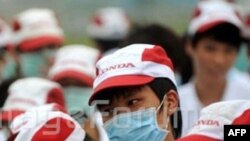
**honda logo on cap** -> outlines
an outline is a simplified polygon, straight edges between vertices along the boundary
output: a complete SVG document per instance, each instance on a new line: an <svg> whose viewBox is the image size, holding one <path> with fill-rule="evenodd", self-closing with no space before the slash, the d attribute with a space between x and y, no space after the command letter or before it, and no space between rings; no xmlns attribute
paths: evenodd
<svg viewBox="0 0 250 141"><path fill-rule="evenodd" d="M125 68L132 68L136 66L132 63L121 63L123 64L118 64L107 67L103 69L99 69L97 76L98 75L103 75L101 74L108 72L109 71Z"/></svg>

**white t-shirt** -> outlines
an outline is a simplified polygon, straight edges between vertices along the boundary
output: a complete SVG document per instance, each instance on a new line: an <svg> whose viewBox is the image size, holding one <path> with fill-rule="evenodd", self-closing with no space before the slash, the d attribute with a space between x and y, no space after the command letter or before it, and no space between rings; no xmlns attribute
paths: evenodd
<svg viewBox="0 0 250 141"><path fill-rule="evenodd" d="M178 92L180 97L180 102L182 113L183 124L182 129L182 135L183 137L194 124L198 119L200 115L200 110L204 107L200 101L198 97L194 86L194 82L190 80L190 82L178 88ZM250 79L243 77L243 75L238 74L234 74L238 76L236 77L229 77L223 97L221 100L222 101L234 100L239 99L250 100Z"/></svg>
<svg viewBox="0 0 250 141"><path fill-rule="evenodd" d="M3 131L1 129L0 132L0 141L6 141L7 139L7 138Z"/></svg>

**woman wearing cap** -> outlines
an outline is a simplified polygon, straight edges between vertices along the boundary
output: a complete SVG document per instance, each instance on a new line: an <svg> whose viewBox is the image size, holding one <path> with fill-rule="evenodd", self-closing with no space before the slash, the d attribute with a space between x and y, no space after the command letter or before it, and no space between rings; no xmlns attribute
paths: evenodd
<svg viewBox="0 0 250 141"><path fill-rule="evenodd" d="M97 106L97 108L101 111L104 123L104 127L109 137L110 141L130 140L137 141L155 140L160 141L171 141L180 136L181 128L181 115L178 108L179 103L172 63L162 47L153 45L145 44L134 44L118 50L114 53L105 57L98 61L97 66L97 76L94 82L94 92L90 98L89 103Z"/></svg>
<svg viewBox="0 0 250 141"><path fill-rule="evenodd" d="M240 46L242 42L241 33L242 24L241 21L237 15L235 9L229 4L222 1L205 1L200 3L196 9L193 20L192 20L188 31L190 39L187 46L187 50L192 59L194 72L193 78L186 84L178 89L180 96L183 120L183 130L182 135L185 135L199 117L200 110L204 107L215 102L239 99L250 99L249 88L249 83L237 77L229 77L228 74L236 59Z"/></svg>

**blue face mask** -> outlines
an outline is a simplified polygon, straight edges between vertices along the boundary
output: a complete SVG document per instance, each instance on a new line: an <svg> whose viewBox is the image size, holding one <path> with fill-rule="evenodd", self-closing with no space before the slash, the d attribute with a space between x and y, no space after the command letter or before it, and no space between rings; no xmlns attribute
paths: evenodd
<svg viewBox="0 0 250 141"><path fill-rule="evenodd" d="M26 77L35 76L39 77L43 77L45 74L43 73L43 69L46 64L48 64L46 57L44 56L42 52L33 52L31 53L24 53L20 55L21 71L22 75Z"/></svg>
<svg viewBox="0 0 250 141"><path fill-rule="evenodd" d="M20 60L21 68L21 72L24 77L36 76L37 77L46 77L47 75L47 69L48 69L51 62L50 62L52 58L53 58L55 53L57 49L45 48L34 52L26 53L24 53L20 54Z"/></svg>
<svg viewBox="0 0 250 141"><path fill-rule="evenodd" d="M64 90L64 94L68 111L72 114L73 113L77 114L77 112L82 112L77 115L74 115L80 118L81 117L80 114L83 113L87 115L89 115L91 111L90 106L88 104L88 100L90 97L92 93L92 88L76 86L68 86L63 88ZM76 120L78 120L77 118Z"/></svg>
<svg viewBox="0 0 250 141"><path fill-rule="evenodd" d="M248 72L250 75L250 57L248 60Z"/></svg>
<svg viewBox="0 0 250 141"><path fill-rule="evenodd" d="M158 125L156 115L157 117L157 111L159 111L154 109L156 108L148 108L148 109L136 111L137 112L131 112L118 115L114 117L109 121L105 123L104 127L109 137L110 141L163 141L166 137L168 133L168 131L161 128Z"/></svg>

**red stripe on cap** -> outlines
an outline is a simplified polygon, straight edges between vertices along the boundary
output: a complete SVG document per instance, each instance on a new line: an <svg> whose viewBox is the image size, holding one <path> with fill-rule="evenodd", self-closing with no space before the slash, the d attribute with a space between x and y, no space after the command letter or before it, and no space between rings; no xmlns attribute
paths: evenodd
<svg viewBox="0 0 250 141"><path fill-rule="evenodd" d="M17 109L13 110L1 111L0 116L0 121L5 122L10 122L11 121L16 117L21 114L25 112L24 110L20 110Z"/></svg>
<svg viewBox="0 0 250 141"><path fill-rule="evenodd" d="M19 50L25 52L29 52L34 50L39 49L45 46L51 45L55 45L59 46L63 44L64 40L63 37L53 36L46 35L48 36L44 36L32 39L26 40L22 42L18 45Z"/></svg>
<svg viewBox="0 0 250 141"><path fill-rule="evenodd" d="M145 49L142 55L142 61L150 61L164 65L168 66L169 67L173 70L174 67L173 66L172 62L166 53L164 49L160 46L154 46L153 48Z"/></svg>
<svg viewBox="0 0 250 141"><path fill-rule="evenodd" d="M175 141L222 141L217 139L216 139L202 135L190 135L186 136Z"/></svg>
<svg viewBox="0 0 250 141"><path fill-rule="evenodd" d="M74 122L71 121L66 119L57 117L58 118L55 118L51 119L44 124L35 134L32 138L31 141L65 141L70 135L74 130L75 129L75 125Z"/></svg>
<svg viewBox="0 0 250 141"><path fill-rule="evenodd" d="M117 76L109 78L100 83L94 90L94 92L91 96L89 100L89 106L95 100L97 95L98 95L103 91L110 88L121 87L135 86L142 85L146 84L154 80L154 78L150 76L142 75L119 75L121 76Z"/></svg>
<svg viewBox="0 0 250 141"><path fill-rule="evenodd" d="M70 70L66 70L61 72L53 76L52 80L57 81L58 81L65 78L70 78L74 79L79 80L88 86L92 87L94 79L94 78L83 73L78 71Z"/></svg>
<svg viewBox="0 0 250 141"><path fill-rule="evenodd" d="M66 107L65 100L63 92L60 88L54 88L49 92L46 103L56 103L64 107Z"/></svg>
<svg viewBox="0 0 250 141"><path fill-rule="evenodd" d="M244 112L241 116L240 116L235 119L232 124L248 124L249 126L250 122L250 109L249 109L245 111Z"/></svg>
<svg viewBox="0 0 250 141"><path fill-rule="evenodd" d="M225 23L228 21L220 20L216 20L218 21L211 22L203 25L199 28L197 32L199 33L208 31L209 30L215 27L216 26L220 25L219 24Z"/></svg>

